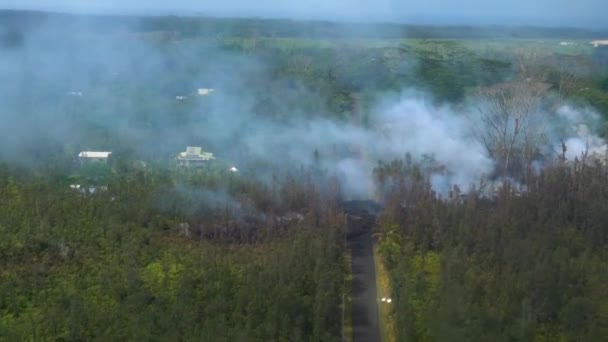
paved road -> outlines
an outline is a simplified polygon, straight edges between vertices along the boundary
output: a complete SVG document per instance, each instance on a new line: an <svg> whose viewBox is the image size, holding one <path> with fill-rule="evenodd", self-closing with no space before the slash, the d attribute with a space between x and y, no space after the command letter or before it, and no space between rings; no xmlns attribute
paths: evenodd
<svg viewBox="0 0 608 342"><path fill-rule="evenodd" d="M377 300L375 266L373 255L373 241L371 235L371 229L355 236L351 236L348 242L350 248L352 252L352 271L353 275L352 284L352 304L353 342L381 342L381 337L379 323L379 318Z"/></svg>

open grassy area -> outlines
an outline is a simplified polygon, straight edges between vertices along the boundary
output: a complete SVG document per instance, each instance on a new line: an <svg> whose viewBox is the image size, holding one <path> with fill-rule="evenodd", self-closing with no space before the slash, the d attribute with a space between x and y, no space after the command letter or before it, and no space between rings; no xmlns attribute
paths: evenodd
<svg viewBox="0 0 608 342"><path fill-rule="evenodd" d="M382 341L385 342L396 342L397 340L395 325L395 321L393 314L392 303L388 304L386 302L378 301L379 309L379 317ZM384 265L382 257L378 251L377 246L374 249L374 261L375 263L377 290L379 298L391 298L391 287L389 274Z"/></svg>
<svg viewBox="0 0 608 342"><path fill-rule="evenodd" d="M426 39L405 37L399 38L327 38L323 39L301 38L261 38L239 37L229 37L224 40L224 44L228 46L245 46L251 49L275 48L284 51L293 51L305 49L330 49L338 47L348 46L353 48L368 49L397 48L406 46L414 49L433 50L440 48L448 49L453 48L456 44L477 53L498 52L508 53L517 50L523 50L527 51L531 49L548 53L554 53L574 55L590 55L594 49L590 43L594 38L581 39L535 38L478 38L474 39L460 38L430 38Z"/></svg>

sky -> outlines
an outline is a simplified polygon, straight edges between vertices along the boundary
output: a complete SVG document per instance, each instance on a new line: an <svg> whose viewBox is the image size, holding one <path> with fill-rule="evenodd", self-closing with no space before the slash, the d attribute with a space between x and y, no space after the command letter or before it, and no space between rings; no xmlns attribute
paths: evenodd
<svg viewBox="0 0 608 342"><path fill-rule="evenodd" d="M608 28L608 20L604 19L608 11L608 0L432 0L174 0L170 1L162 0L0 0L0 9L21 9L48 10L64 12L160 15L164 14L242 17L258 17L352 21L367 21L398 22L420 24L461 24L482 25L493 24L506 25L572 26L588 28Z"/></svg>

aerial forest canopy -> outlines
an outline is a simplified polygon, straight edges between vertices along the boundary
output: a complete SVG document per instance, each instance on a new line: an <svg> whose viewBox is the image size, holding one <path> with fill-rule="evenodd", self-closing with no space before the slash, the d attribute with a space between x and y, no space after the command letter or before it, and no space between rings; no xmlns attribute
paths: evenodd
<svg viewBox="0 0 608 342"><path fill-rule="evenodd" d="M608 334L608 180L606 135L608 130L608 49L599 43L608 33L566 28L512 27L450 27L279 20L165 17L87 16L0 10L0 198L0 340L64 340L333 341L349 340L353 269L346 241L351 235L342 203L351 200L375 200L380 211L373 229L377 259L385 265L392 298L384 334L398 341L603 341Z"/></svg>

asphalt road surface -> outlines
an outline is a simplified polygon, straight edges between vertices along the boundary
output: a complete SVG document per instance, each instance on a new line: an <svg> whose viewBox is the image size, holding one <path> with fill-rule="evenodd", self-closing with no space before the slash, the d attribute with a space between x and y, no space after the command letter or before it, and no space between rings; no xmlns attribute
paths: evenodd
<svg viewBox="0 0 608 342"><path fill-rule="evenodd" d="M365 231L350 237L348 243L352 253L352 313L353 335L353 342L380 342L381 340L377 299L375 268L373 253L373 242L371 234L371 227Z"/></svg>

